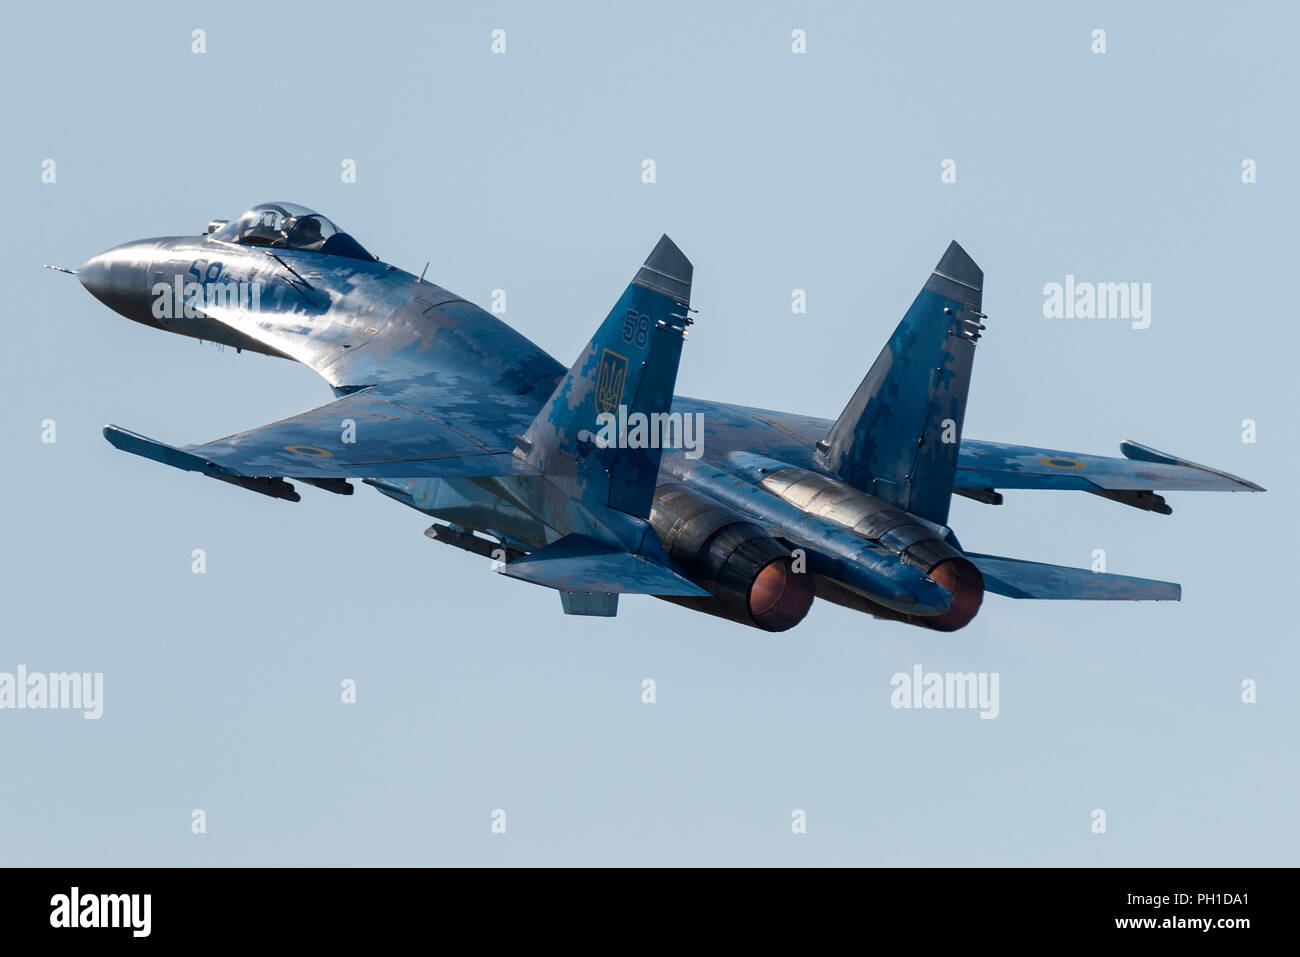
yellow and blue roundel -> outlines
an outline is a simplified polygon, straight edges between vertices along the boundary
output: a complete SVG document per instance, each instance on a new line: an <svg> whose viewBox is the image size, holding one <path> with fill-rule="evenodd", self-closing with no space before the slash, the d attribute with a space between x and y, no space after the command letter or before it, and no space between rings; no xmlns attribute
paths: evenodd
<svg viewBox="0 0 1300 957"><path fill-rule="evenodd" d="M302 455L311 458L324 458L331 457L333 453L328 450L313 446L307 445L285 445L285 450L298 455Z"/></svg>
<svg viewBox="0 0 1300 957"><path fill-rule="evenodd" d="M1071 470L1086 468L1086 463L1076 459L1063 457L1050 457L1046 456L1038 459L1039 464L1058 469Z"/></svg>

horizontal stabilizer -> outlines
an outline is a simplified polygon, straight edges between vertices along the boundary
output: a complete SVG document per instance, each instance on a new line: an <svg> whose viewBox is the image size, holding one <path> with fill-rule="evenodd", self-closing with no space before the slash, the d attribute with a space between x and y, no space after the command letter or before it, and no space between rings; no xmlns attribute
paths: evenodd
<svg viewBox="0 0 1300 957"><path fill-rule="evenodd" d="M567 592L617 594L684 595L706 597L709 593L658 560L620 550L616 547L583 535L571 534L504 566L500 572L511 577Z"/></svg>
<svg viewBox="0 0 1300 957"><path fill-rule="evenodd" d="M966 553L966 557L977 567L983 576L986 590L1009 598L1046 600L1177 601L1181 599L1181 588L1178 584L1129 576L1095 572L1090 570L1026 561L1003 557Z"/></svg>

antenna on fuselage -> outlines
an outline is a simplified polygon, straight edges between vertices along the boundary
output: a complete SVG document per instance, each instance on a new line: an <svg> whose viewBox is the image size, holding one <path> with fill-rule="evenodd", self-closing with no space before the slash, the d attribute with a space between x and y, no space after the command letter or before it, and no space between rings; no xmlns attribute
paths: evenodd
<svg viewBox="0 0 1300 957"><path fill-rule="evenodd" d="M417 281L417 283L423 283L426 272L429 265L428 260Z"/></svg>

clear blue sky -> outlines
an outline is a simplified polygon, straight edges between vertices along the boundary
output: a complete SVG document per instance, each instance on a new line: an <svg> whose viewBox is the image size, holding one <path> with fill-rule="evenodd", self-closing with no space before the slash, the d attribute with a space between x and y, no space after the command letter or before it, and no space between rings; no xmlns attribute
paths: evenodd
<svg viewBox="0 0 1300 957"><path fill-rule="evenodd" d="M5 381L0 670L104 672L104 716L0 710L0 861L12 864L1295 864L1297 779L1294 334L1296 10L1280 3L1239 10L1190 4L979 5L739 4L104 5L7 6L3 18ZM509 322L568 363L665 230L694 261L698 319L680 367L683 394L836 416L948 242L956 237L983 267L988 328L977 357L966 435L1111 455L1127 437L1254 479L1267 495L1170 495L1172 519L1077 494L1011 492L1000 509L958 499L951 521L967 548L1084 567L1105 548L1109 570L1182 582L1182 604L1020 603L990 595L974 624L953 635L928 633L819 604L799 629L773 637L646 598L625 599L617 620L563 618L555 594L490 574L488 563L428 541L423 517L364 488L349 500L305 488L301 505L274 501L113 451L98 432L109 421L176 444L209 440L309 408L330 395L307 368L171 337L117 317L43 262L73 266L127 239L186 233L276 198L319 208L379 255L480 303L506 289ZM889 677L913 667L1000 673L1000 717L892 710ZM1152 325L1043 318L1043 285L1065 278L1152 283ZM1244 678L1259 681L1258 704L1239 702ZM358 704L340 703L342 679L358 681ZM792 29L807 30L807 55L790 53ZM808 834L790 833L792 809L808 812ZM807 290L808 314L791 314L792 289ZM640 703L641 679L657 681L657 704ZM489 833L494 808L507 811L508 834ZM1257 160L1258 183L1241 184L1242 159ZM1106 810L1108 834L1090 833L1092 809ZM507 54L490 54L492 29L506 30ZM1241 443L1242 419L1258 421L1258 443ZM206 549L207 574L191 574L192 549ZM207 812L207 834L191 834L192 809ZM1107 54L1089 53L1095 28L1106 30ZM642 159L657 161L657 183L641 183ZM342 160L356 160L357 183L340 182ZM45 158L57 161L57 183L39 181ZM45 418L57 421L57 443L40 443ZM957 183L939 182L946 158L957 161ZM193 29L206 30L206 54L191 53Z"/></svg>

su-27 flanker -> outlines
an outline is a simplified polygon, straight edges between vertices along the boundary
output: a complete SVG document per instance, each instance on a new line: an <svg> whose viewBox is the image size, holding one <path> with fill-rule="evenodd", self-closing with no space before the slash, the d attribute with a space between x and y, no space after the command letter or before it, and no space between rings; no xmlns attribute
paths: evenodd
<svg viewBox="0 0 1300 957"><path fill-rule="evenodd" d="M76 275L98 300L130 319L167 331L308 364L334 389L335 401L271 424L202 445L171 446L110 424L103 434L120 449L270 496L297 502L294 481L349 495L355 478L439 521L426 533L436 540L497 560L493 566L508 576L557 590L568 614L614 616L619 593L643 593L768 631L788 630L806 616L815 597L886 619L947 631L961 628L976 616L986 591L1019 599L1178 600L1177 584L968 552L947 524L953 494L1000 505L1000 489L1074 489L1148 511L1171 512L1158 490L1261 490L1252 483L1127 440L1120 459L977 441L960 435L974 356L983 331L982 272L961 247L952 242L836 421L674 396L678 364L690 319L691 263L667 236L662 237L570 368L499 320L449 291L378 260L323 216L287 202L256 206L236 221L214 221L204 235L141 240L96 255ZM632 420L704 424L703 443L686 450L629 436Z"/></svg>

